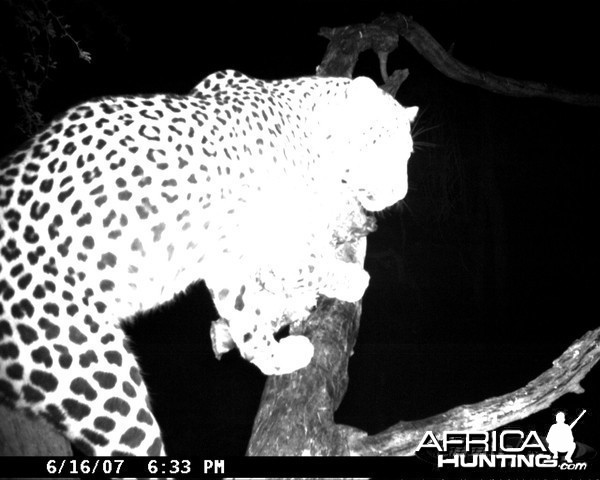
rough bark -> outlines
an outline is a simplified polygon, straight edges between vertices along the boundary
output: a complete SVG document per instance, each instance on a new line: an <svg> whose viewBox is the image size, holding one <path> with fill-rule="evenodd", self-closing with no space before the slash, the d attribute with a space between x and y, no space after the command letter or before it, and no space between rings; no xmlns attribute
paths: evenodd
<svg viewBox="0 0 600 480"><path fill-rule="evenodd" d="M308 367L289 375L269 377L264 388L259 411L256 417L247 455L256 456L315 456L348 455L347 436L345 429L334 424L333 415L345 394L348 383L347 364L357 337L360 312L360 302L353 304L323 298L317 309L303 325L302 334L307 335L315 347L315 356Z"/></svg>

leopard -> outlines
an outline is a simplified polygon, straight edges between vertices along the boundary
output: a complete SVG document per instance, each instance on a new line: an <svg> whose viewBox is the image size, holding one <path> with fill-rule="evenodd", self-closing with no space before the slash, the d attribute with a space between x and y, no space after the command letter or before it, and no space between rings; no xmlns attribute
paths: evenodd
<svg viewBox="0 0 600 480"><path fill-rule="evenodd" d="M142 373L123 326L201 281L207 285L219 316L210 326L216 358L235 348L266 375L287 375L308 366L315 352L307 336L292 334L278 338L280 331L307 318L321 296L352 302L360 300L370 280L362 265L343 260L339 247L352 236L357 220L392 206L404 198L408 189L407 166L412 150L411 125L418 107L405 107L367 78L307 76L280 80L260 80L230 69L210 74L188 93L106 96L72 107L0 162L0 394L2 403L46 419L84 455L165 455L165 448Z"/></svg>

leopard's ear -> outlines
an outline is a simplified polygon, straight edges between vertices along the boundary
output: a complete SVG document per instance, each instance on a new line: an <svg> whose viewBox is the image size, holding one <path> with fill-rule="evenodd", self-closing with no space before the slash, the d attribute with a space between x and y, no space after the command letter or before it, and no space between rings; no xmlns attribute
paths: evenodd
<svg viewBox="0 0 600 480"><path fill-rule="evenodd" d="M345 94L347 104L353 108L363 111L369 111L376 107L378 103L383 96L383 91L377 86L373 80L367 77L362 76L354 78L347 86Z"/></svg>
<svg viewBox="0 0 600 480"><path fill-rule="evenodd" d="M371 78L363 76L353 78L346 91L347 98L351 99L354 98L358 98L363 99L367 98L375 92L380 92L379 88Z"/></svg>
<svg viewBox="0 0 600 480"><path fill-rule="evenodd" d="M415 106L411 107L407 107L405 108L405 112L410 123L412 123L415 119L418 113L419 108Z"/></svg>
<svg viewBox="0 0 600 480"><path fill-rule="evenodd" d="M356 106L363 109L363 114L366 110L377 109L378 101L387 102L387 99L385 99L381 89L377 86L373 80L367 77L362 76L354 78L346 90L346 98ZM418 113L418 107L403 107L408 121L412 124Z"/></svg>
<svg viewBox="0 0 600 480"><path fill-rule="evenodd" d="M350 124L344 126L347 136L351 137L355 134L364 131L365 127L377 121L389 100L386 95L375 83L371 78L364 77L357 77L349 82L346 86L344 93L341 97L342 101L336 114L338 118L337 123L342 122L342 124Z"/></svg>

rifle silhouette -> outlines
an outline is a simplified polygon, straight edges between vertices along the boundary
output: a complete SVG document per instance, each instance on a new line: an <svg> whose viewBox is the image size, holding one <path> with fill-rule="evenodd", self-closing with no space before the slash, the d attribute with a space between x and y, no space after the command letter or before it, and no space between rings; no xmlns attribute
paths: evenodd
<svg viewBox="0 0 600 480"><path fill-rule="evenodd" d="M581 413L569 426L572 429L575 425L581 418L586 412L585 408Z"/></svg>

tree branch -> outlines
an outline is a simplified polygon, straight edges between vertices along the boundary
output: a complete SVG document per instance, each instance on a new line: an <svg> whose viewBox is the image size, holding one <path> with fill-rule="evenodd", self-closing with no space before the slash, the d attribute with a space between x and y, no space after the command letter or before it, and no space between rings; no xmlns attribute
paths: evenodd
<svg viewBox="0 0 600 480"><path fill-rule="evenodd" d="M348 455L347 436L344 430L335 425L333 415L341 402L348 385L348 361L357 337L361 306L360 302L353 304L330 299L323 299L314 313L305 321L301 333L309 337L315 348L315 356L308 367L289 375L269 377L264 388L260 408L255 420L247 454L251 456L329 456Z"/></svg>
<svg viewBox="0 0 600 480"><path fill-rule="evenodd" d="M412 422L400 422L385 431L375 435L356 438L350 441L350 451L352 455L391 455L402 456L413 455L426 430L436 433L446 431L489 431L510 423L527 417L550 406L555 400L568 393L582 393L581 381L595 364L600 360L600 328L588 332L573 344L554 362L552 367L520 389L498 397L491 398L475 404L459 406L444 413L425 419Z"/></svg>
<svg viewBox="0 0 600 480"><path fill-rule="evenodd" d="M466 65L455 58L439 44L427 30L411 18L400 13L390 15L382 15L370 24L359 24L338 28L322 28L319 34L331 40L324 62L328 66L342 66L342 73L347 76L351 75L354 65L349 66L362 51L372 48L383 60L388 53L396 48L399 36L401 36L415 48L432 66L445 75L457 81L475 86L499 94L517 97L544 98L574 105L598 107L600 103L600 95L588 93L578 93L540 82L519 80L501 76ZM342 50L339 57L334 57L333 52ZM353 45L354 51L348 47Z"/></svg>

